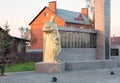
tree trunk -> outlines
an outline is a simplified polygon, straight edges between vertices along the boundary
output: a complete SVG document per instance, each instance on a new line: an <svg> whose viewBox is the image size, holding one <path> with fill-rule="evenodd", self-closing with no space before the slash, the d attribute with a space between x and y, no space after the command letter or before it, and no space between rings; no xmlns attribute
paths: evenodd
<svg viewBox="0 0 120 83"><path fill-rule="evenodd" d="M3 62L3 65L1 67L1 75L4 75L5 67L4 69L5 65Z"/></svg>

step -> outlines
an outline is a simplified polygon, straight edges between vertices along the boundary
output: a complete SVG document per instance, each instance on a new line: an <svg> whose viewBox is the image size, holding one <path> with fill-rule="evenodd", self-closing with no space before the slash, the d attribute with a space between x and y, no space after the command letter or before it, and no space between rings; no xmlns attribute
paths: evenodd
<svg viewBox="0 0 120 83"><path fill-rule="evenodd" d="M82 70L96 69L110 68L120 67L118 66L120 66L120 62L119 61L111 60L89 60L85 61L67 61L65 64L65 70L68 71Z"/></svg>

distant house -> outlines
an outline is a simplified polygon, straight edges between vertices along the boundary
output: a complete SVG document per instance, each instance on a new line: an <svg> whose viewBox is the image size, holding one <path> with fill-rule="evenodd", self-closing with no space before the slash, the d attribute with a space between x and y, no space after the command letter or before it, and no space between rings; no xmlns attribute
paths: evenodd
<svg viewBox="0 0 120 83"><path fill-rule="evenodd" d="M25 53L26 51L26 42L27 40L15 37L11 36L11 38L14 38L14 43L12 47L11 48L12 53L16 54L17 53ZM5 34L5 30L0 27L0 34ZM9 35L9 34L8 33L8 35Z"/></svg>
<svg viewBox="0 0 120 83"><path fill-rule="evenodd" d="M111 38L111 58L114 59L120 59L120 37L118 36L114 36L112 37Z"/></svg>
<svg viewBox="0 0 120 83"><path fill-rule="evenodd" d="M14 40L14 44L12 48L14 52L19 53L25 53L26 51L26 43L28 40L16 37L12 37L16 40Z"/></svg>
<svg viewBox="0 0 120 83"><path fill-rule="evenodd" d="M114 45L120 45L120 37L118 36L114 36L112 37L111 38L111 44Z"/></svg>
<svg viewBox="0 0 120 83"><path fill-rule="evenodd" d="M81 13L79 12L72 11L61 9L56 8L56 1L51 1L53 2L49 2L49 7L44 7L36 17L31 21L29 25L31 26L31 31L33 35L31 37L31 41L32 39L34 40L35 37L36 41L35 43L31 43L31 49L42 49L43 47L43 34L42 29L45 21L49 20L52 15L56 16L56 22L57 26L62 28L63 27L69 27L67 28L71 27L80 28L84 28L88 29L92 28L92 24L90 20L89 18L88 20L88 10L87 8L83 8L81 11ZM33 37L34 35L34 38Z"/></svg>

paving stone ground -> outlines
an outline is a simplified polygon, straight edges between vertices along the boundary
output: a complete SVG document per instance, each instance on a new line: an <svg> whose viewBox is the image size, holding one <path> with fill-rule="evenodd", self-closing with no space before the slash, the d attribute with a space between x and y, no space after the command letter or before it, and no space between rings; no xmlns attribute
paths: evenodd
<svg viewBox="0 0 120 83"><path fill-rule="evenodd" d="M8 76L1 76L0 79L0 83L120 83L120 68L114 68L110 69L96 69L88 70L72 71L66 71L62 73L56 74L45 74L37 73L33 71L21 72L8 73ZM53 77L57 77L58 81L59 82L51 82L52 78ZM115 75L110 75L110 72L113 71L115 72Z"/></svg>

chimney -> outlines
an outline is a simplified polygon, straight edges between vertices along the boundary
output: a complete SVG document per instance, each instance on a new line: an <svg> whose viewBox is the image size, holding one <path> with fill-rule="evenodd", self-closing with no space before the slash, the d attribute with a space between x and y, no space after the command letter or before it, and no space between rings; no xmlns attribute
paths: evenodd
<svg viewBox="0 0 120 83"><path fill-rule="evenodd" d="M85 15L87 18L88 16L88 8L82 8L81 11L81 13Z"/></svg>
<svg viewBox="0 0 120 83"><path fill-rule="evenodd" d="M49 2L49 7L55 14L56 12L56 1L51 1L53 2Z"/></svg>

